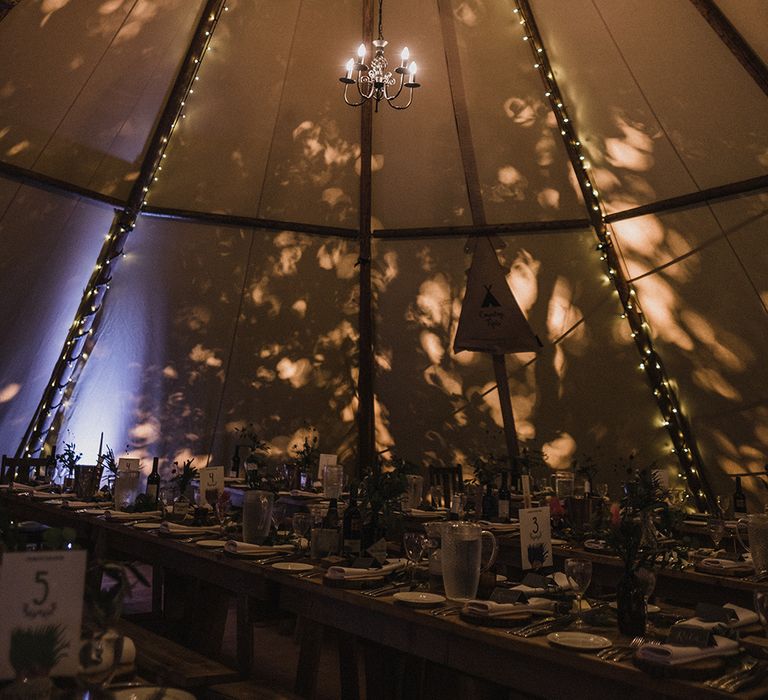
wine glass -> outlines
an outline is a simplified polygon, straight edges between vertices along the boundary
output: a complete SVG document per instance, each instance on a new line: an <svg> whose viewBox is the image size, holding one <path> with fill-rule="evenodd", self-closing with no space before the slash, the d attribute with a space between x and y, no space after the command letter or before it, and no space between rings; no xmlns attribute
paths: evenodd
<svg viewBox="0 0 768 700"><path fill-rule="evenodd" d="M730 496L726 495L716 495L716 502L719 512L720 517L724 519L727 518L730 509L730 505L731 501Z"/></svg>
<svg viewBox="0 0 768 700"><path fill-rule="evenodd" d="M404 550L408 559L411 564L410 569L410 588L413 589L415 571L416 567L423 557L425 550L429 542L429 538L425 534L416 532L406 532L403 536L403 540Z"/></svg>
<svg viewBox="0 0 768 700"><path fill-rule="evenodd" d="M577 619L574 626L583 628L584 624L581 606L581 601L584 593L590 585L592 574L592 562L586 559L574 558L569 558L565 560L565 572L577 596Z"/></svg>
<svg viewBox="0 0 768 700"><path fill-rule="evenodd" d="M294 533L298 538L298 544L300 551L302 548L302 539L308 539L308 535L312 524L312 515L308 512L296 512L292 518L292 528Z"/></svg>
<svg viewBox="0 0 768 700"><path fill-rule="evenodd" d="M597 484L597 491L601 498L607 499L609 491L609 487L608 483L602 482Z"/></svg>
<svg viewBox="0 0 768 700"><path fill-rule="evenodd" d="M720 543L725 533L725 524L721 517L710 517L707 522L708 532L713 542L714 546L713 555L719 550Z"/></svg>

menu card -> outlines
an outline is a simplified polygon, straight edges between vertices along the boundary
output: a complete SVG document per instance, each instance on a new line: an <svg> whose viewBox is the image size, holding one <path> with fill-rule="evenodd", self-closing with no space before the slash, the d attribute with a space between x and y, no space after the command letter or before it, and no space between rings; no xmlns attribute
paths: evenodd
<svg viewBox="0 0 768 700"><path fill-rule="evenodd" d="M553 566L550 519L550 510L548 506L533 508L519 509L521 553L522 570L535 569Z"/></svg>
<svg viewBox="0 0 768 700"><path fill-rule="evenodd" d="M76 675L78 668L86 559L86 551L41 551L37 552L11 552L3 554L0 570L0 598L3 602L0 618L0 679L8 679L32 670L58 676Z"/></svg>

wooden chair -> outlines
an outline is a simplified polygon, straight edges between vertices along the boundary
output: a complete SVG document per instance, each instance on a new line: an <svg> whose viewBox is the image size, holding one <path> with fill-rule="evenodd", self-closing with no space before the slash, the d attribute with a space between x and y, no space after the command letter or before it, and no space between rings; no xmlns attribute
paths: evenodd
<svg viewBox="0 0 768 700"><path fill-rule="evenodd" d="M56 464L55 453L47 457L10 457L3 454L0 466L0 484L7 484L11 485L15 482L23 484L30 484L33 480L40 481L51 481Z"/></svg>
<svg viewBox="0 0 768 700"><path fill-rule="evenodd" d="M464 493L464 488L462 470L462 466L458 465L446 467L435 465L429 465L428 470L429 493L432 495L434 505L438 507L450 507L452 497L454 493ZM442 500L442 502L434 502Z"/></svg>

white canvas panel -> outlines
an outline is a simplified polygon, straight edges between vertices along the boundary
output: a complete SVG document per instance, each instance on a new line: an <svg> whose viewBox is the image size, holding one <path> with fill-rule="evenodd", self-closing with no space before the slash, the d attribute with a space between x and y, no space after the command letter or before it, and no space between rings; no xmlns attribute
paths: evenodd
<svg viewBox="0 0 768 700"><path fill-rule="evenodd" d="M271 446L270 459L281 463L290 458L292 445L301 444L308 425L318 429L321 452L338 454L341 464L353 464L356 444L355 400L357 323L357 248L355 243L290 232L256 231L252 234L248 273L242 296L220 416L216 428L214 454L221 463L229 463L237 440L235 429L251 423Z"/></svg>
<svg viewBox="0 0 768 700"><path fill-rule="evenodd" d="M717 0L715 3L755 52L760 56L764 63L768 64L768 34L765 30L768 25L768 4L761 0Z"/></svg>
<svg viewBox="0 0 768 700"><path fill-rule="evenodd" d="M386 52L391 67L399 65L401 49L407 45L412 59L418 64L417 79L423 86L415 91L412 105L406 111L395 111L383 104L373 116L373 228L403 228L466 225L471 223L465 179L461 159L436 2L413 3L396 0L385 4L385 37L390 42Z"/></svg>
<svg viewBox="0 0 768 700"><path fill-rule="evenodd" d="M578 218L584 217L583 201L576 188L567 154L538 70L534 68L534 60L529 44L523 40L525 29L519 25L509 3L471 3L453 0L454 24L459 41L461 62L473 140L488 223Z"/></svg>
<svg viewBox="0 0 768 700"><path fill-rule="evenodd" d="M223 387L229 353L247 261L250 234L246 231L142 217L125 245L126 256L117 267L105 309L101 337L80 378L64 427L83 453L85 463L95 458L101 432L117 455L124 455L128 444L131 456L143 458L142 466L148 470L153 456L161 457L163 467L173 461L196 456L196 466L203 466L208 456Z"/></svg>
<svg viewBox="0 0 768 700"><path fill-rule="evenodd" d="M595 3L605 22L607 30L616 42L638 86L643 92L661 127L699 188L706 188L763 175L768 171L768 98L690 2L668 2L664 0L630 0L620 4L604 0Z"/></svg>
<svg viewBox="0 0 768 700"><path fill-rule="evenodd" d="M338 0L331 5L325 0L303 0L295 29L291 37L292 51L286 68L259 211L259 217L284 221L353 227L357 225L359 191L358 180L359 168L360 114L343 104L338 78L343 72L348 52L355 50L360 41L361 5L357 0Z"/></svg>
<svg viewBox="0 0 768 700"><path fill-rule="evenodd" d="M284 78L292 47L292 39L300 3L296 0L256 0L252 2L230 3L217 24L210 47L200 68L193 95L186 101L186 118L179 122L169 143L160 179L151 189L149 200L153 205L190 210L257 216Z"/></svg>
<svg viewBox="0 0 768 700"><path fill-rule="evenodd" d="M74 183L120 197L126 196L138 169L147 140L182 57L190 41L190 34L201 4L200 0L121 0L109 3L98 0L51 3L24 2L15 8L0 25L0 41L5 59L0 64L0 155L2 159Z"/></svg>
<svg viewBox="0 0 768 700"><path fill-rule="evenodd" d="M764 359L768 350L768 315L727 240L721 239L678 264L686 266L682 272L670 266L637 282L638 297L653 334L656 348L663 360L668 374L677 387L684 411L696 425L705 420L709 429L728 433L727 423L720 424L721 418L733 424L734 416L743 410L767 404L768 371ZM750 448L761 449L758 436L754 432ZM744 426L737 431L744 436ZM710 462L714 474L716 467Z"/></svg>
<svg viewBox="0 0 768 700"><path fill-rule="evenodd" d="M541 353L509 356L510 385L519 439L524 443L546 449L551 468L565 468L588 453L600 463L600 479L610 481L616 489L624 474L618 462L636 450L638 464L669 464L668 439L642 373L637 369L638 357L613 289L604 283L592 232L505 237L507 247L499 254L513 292L545 346ZM472 458L505 451L491 359L479 353L451 351L470 258L463 253L463 239L421 241L376 241L378 388L381 403L378 430L379 448L391 447L414 462L468 463Z"/></svg>
<svg viewBox="0 0 768 700"><path fill-rule="evenodd" d="M14 453L33 415L64 342L112 218L111 208L73 197L28 187L0 178L0 297L3 301L3 332L0 337L0 449L7 453Z"/></svg>

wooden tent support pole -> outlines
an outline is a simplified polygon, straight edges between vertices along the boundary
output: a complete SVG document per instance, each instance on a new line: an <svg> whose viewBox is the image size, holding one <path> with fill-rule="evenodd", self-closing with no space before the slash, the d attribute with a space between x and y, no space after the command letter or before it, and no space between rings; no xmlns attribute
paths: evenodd
<svg viewBox="0 0 768 700"><path fill-rule="evenodd" d="M517 438L515 421L512 406L505 356L501 354L493 354L492 359L502 415L504 432L507 448L511 475L513 485L520 475L517 457L519 457L519 447Z"/></svg>
<svg viewBox="0 0 768 700"><path fill-rule="evenodd" d="M371 269L371 217L372 137L373 119L371 100L361 106L360 134L361 138L361 161L359 207L359 299L358 322L359 337L358 344L358 381L357 385L358 405L357 417L358 437L358 452L357 473L360 477L366 469L376 467L374 392L375 367L374 360L374 326ZM363 0L363 41L369 46L373 35L373 18L371 2Z"/></svg>

